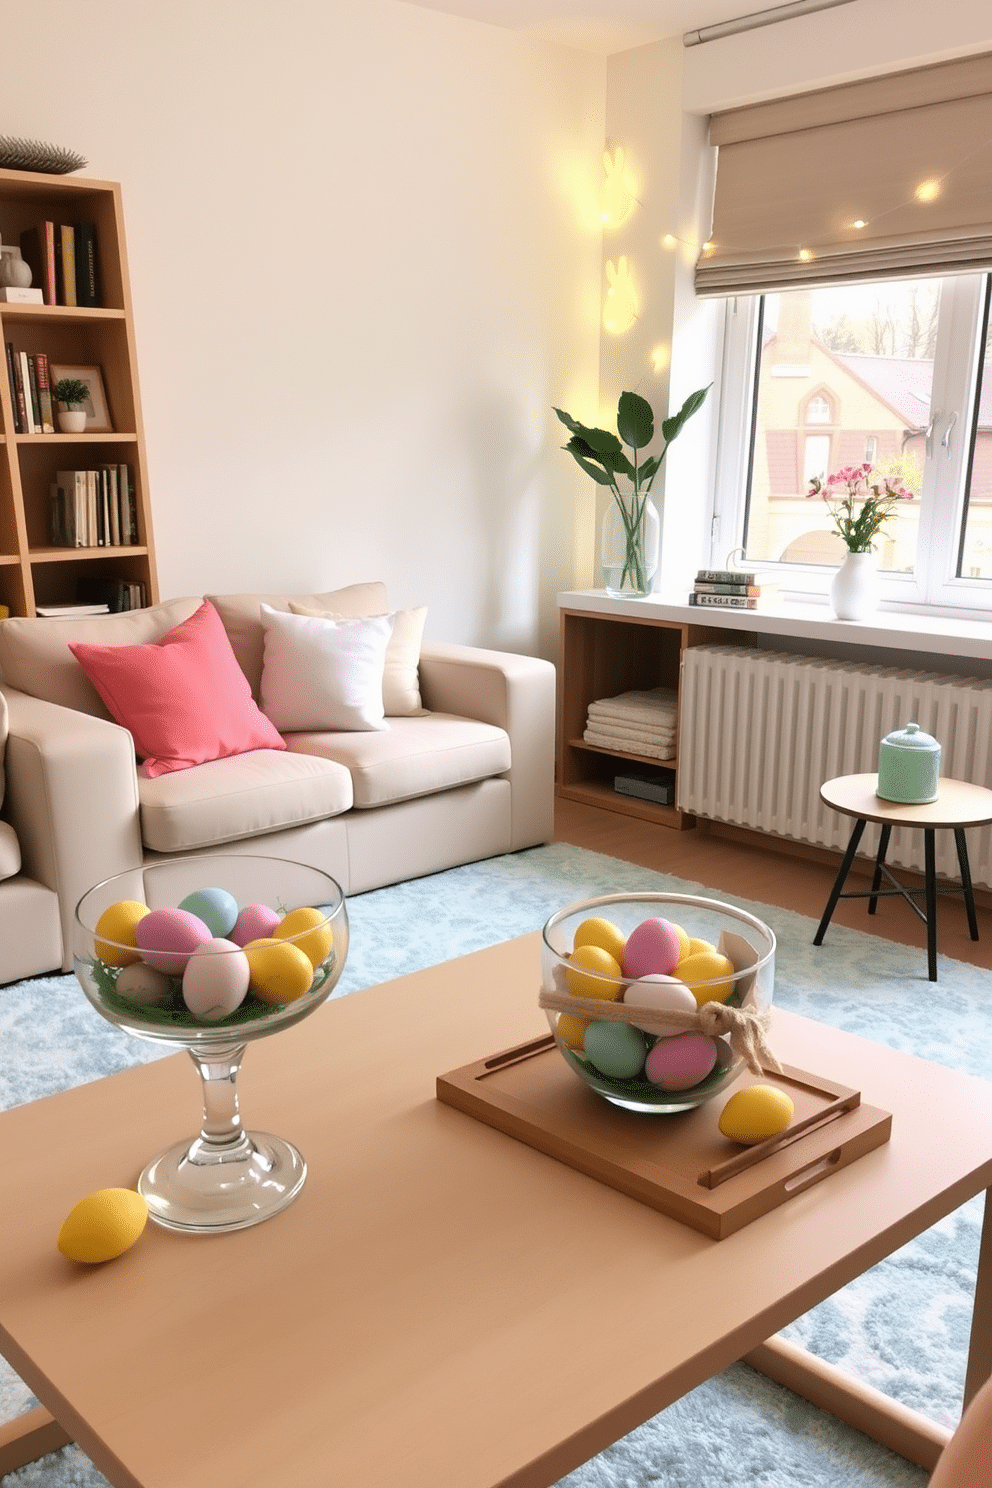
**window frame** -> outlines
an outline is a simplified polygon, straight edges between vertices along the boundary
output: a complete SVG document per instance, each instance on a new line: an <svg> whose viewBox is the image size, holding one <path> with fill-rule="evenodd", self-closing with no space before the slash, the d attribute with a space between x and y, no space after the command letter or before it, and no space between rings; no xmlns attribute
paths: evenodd
<svg viewBox="0 0 992 1488"><path fill-rule="evenodd" d="M981 336L987 296L992 294L992 271L969 273L942 279L931 401L931 423L927 441L917 547L917 568L914 574L879 574L884 604L932 613L992 609L992 580L956 576L965 513L965 480L970 467L975 391L984 352ZM729 553L742 554L747 513L747 488L755 427L761 295L728 297L724 305L724 329L709 565L726 567ZM795 598L826 598L835 569L828 567L757 559L744 553L745 564Z"/></svg>

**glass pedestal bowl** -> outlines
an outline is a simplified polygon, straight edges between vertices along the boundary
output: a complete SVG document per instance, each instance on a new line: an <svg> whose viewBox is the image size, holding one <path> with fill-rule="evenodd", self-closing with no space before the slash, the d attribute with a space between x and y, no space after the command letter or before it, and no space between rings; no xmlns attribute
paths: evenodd
<svg viewBox="0 0 992 1488"><path fill-rule="evenodd" d="M334 878L310 866L278 858L220 854L186 859L169 859L104 880L85 893L75 909L74 971L87 998L106 1020L129 1034L188 1052L201 1077L203 1114L200 1135L177 1143L148 1163L137 1182L154 1221L173 1230L205 1233L241 1229L269 1218L296 1198L306 1179L306 1163L296 1148L282 1137L243 1129L238 1105L237 1077L248 1044L300 1021L324 1002L339 980L347 958L349 927L344 895Z"/></svg>
<svg viewBox="0 0 992 1488"><path fill-rule="evenodd" d="M716 1061L707 1075L685 1089L663 1088L645 1076L645 1059L654 1046L681 1034L688 1034L702 1004L712 1001L761 1016L770 1008L773 996L776 939L771 929L750 912L719 901L685 894L645 893L600 896L571 904L550 917L542 931L542 1000L559 1053L588 1087L613 1104L631 1111L653 1114L675 1114L698 1106L732 1085L745 1067L744 1056L733 1049L729 1036L715 1037ZM651 920L664 920L686 932L679 945L680 963L667 973L661 971L664 960L650 973L641 968L637 975L656 975L685 982L692 994L688 1010L661 1035L647 1028L645 1017L606 1008L609 1003L621 1009L625 994L638 976L624 974L624 951L631 933ZM612 1029L623 1023L640 1032L645 1047L640 1069L617 1077L594 1064L586 1048L587 1023L599 1023L608 1016ZM612 941L621 975L597 967L597 957L587 957L591 964L581 968L572 960L579 926L581 942ZM685 946L686 939L703 942L729 959L725 963L689 962L685 955L701 948ZM549 1008L544 1001L548 993L573 1002L570 1013ZM587 928L590 921L612 927L605 931ZM687 1061L699 1051L686 1048ZM636 1047L631 1056L632 1066L639 1059ZM585 990L576 998L576 985ZM714 976L714 964L723 966Z"/></svg>

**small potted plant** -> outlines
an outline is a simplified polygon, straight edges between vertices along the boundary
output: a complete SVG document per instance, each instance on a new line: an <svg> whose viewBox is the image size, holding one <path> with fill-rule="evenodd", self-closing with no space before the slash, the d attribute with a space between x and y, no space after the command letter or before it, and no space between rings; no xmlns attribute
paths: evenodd
<svg viewBox="0 0 992 1488"><path fill-rule="evenodd" d="M66 433L79 433L85 431L87 414L85 406L89 396L89 388L83 380L75 378L63 378L56 382L52 389L52 393L59 405L58 421L60 430Z"/></svg>

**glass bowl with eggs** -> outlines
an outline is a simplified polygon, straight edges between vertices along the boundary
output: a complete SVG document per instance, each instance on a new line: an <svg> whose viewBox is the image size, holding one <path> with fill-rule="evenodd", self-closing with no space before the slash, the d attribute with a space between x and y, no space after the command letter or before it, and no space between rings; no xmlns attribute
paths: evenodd
<svg viewBox="0 0 992 1488"><path fill-rule="evenodd" d="M693 895L644 892L598 896L568 905L551 916L542 930L542 985L539 999L562 1057L589 1088L613 1104L638 1113L673 1114L692 1109L725 1090L751 1061L752 1070L759 1066L774 986L776 940L773 931L756 916L731 904Z"/></svg>
<svg viewBox="0 0 992 1488"><path fill-rule="evenodd" d="M328 998L342 975L348 952L349 930L345 896L333 877L309 865L273 857L218 853L197 858L165 859L99 882L82 896L75 910L73 958L77 980L92 1006L113 1026L145 1040L187 1050L200 1076L203 1114L199 1136L177 1143L147 1165L137 1183L152 1219L169 1228L200 1233L242 1228L276 1213L300 1193L307 1167L298 1150L283 1138L243 1129L238 1106L237 1078L247 1045L306 1018Z"/></svg>

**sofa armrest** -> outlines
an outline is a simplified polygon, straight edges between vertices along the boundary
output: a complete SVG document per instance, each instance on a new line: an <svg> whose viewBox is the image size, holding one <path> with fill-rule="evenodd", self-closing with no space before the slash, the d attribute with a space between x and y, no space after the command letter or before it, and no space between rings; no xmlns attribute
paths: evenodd
<svg viewBox="0 0 992 1488"><path fill-rule="evenodd" d="M7 783L3 812L17 833L25 874L58 894L62 924L65 969L72 969L72 923L76 904L85 890L106 877L142 865L142 848L134 748L131 735L117 724L27 695L5 684L3 690L10 712L5 761Z"/></svg>
<svg viewBox="0 0 992 1488"><path fill-rule="evenodd" d="M511 784L511 851L546 842L553 836L555 716L555 667L543 659L456 644L424 642L420 658L420 686L424 706L430 710L465 717L505 729L511 741L511 766L504 776Z"/></svg>

